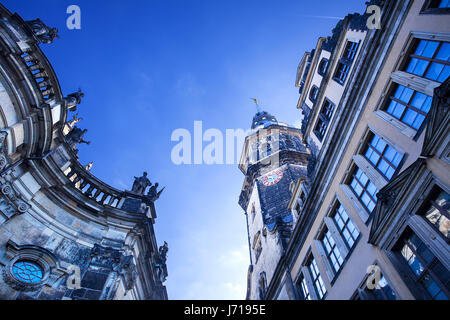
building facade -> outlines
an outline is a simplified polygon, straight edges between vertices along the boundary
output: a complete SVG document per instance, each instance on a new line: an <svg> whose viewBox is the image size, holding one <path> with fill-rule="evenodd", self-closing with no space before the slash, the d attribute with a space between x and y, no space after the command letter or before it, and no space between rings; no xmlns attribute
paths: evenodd
<svg viewBox="0 0 450 320"><path fill-rule="evenodd" d="M329 38L320 38L314 50L305 54L298 68L296 84L300 89L299 107L304 115L302 129L304 142L311 151L306 178L298 179L293 188L287 208L297 217L287 245L276 259L276 267L262 299L346 300L387 299L448 299L450 295L450 200L449 117L450 35L449 2L445 1L402 0L398 1L370 1L367 6L377 6L380 10L380 29L369 29L367 22L372 16L353 14L340 21Z"/></svg>
<svg viewBox="0 0 450 320"><path fill-rule="evenodd" d="M77 107L83 95L80 91L64 97L52 66L41 50L40 45L51 44L57 35L57 30L47 27L41 20L23 21L19 15L11 13L0 4L0 256L0 299L79 300L148 299L168 299L164 282L167 276L167 244L158 248L154 231L156 215L154 203L160 194L153 185L145 195L146 188L151 184L145 176L137 179L131 191L117 190L92 175L89 170L92 165L82 166L79 161L77 147L78 143L88 143L83 139L86 132L75 125L81 120L74 116L69 116Z"/></svg>

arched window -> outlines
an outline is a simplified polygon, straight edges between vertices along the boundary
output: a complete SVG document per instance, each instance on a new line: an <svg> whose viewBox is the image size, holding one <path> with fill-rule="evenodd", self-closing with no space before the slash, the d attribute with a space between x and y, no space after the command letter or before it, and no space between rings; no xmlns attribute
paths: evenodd
<svg viewBox="0 0 450 320"><path fill-rule="evenodd" d="M318 73L323 76L324 76L327 70L328 64L328 59L324 58L323 57L319 64L318 69Z"/></svg>
<svg viewBox="0 0 450 320"><path fill-rule="evenodd" d="M315 102L316 101L318 96L319 90L317 86L313 86L310 92L310 93L309 97L312 102Z"/></svg>

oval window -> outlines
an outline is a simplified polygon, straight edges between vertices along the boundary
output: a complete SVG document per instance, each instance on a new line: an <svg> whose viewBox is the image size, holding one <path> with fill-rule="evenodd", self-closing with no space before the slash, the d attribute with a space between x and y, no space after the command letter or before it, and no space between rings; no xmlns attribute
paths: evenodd
<svg viewBox="0 0 450 320"><path fill-rule="evenodd" d="M33 284L39 283L43 280L44 276L43 269L39 265L34 262L28 261L17 261L12 267L12 272L15 277L19 280L26 283Z"/></svg>

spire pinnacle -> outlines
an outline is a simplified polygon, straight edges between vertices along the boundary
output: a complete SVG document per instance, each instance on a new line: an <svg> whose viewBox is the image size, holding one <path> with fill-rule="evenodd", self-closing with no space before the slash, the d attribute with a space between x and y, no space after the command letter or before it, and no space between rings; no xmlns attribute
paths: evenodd
<svg viewBox="0 0 450 320"><path fill-rule="evenodd" d="M260 107L257 99L255 98L250 98L255 104L257 109L257 113L261 113L262 111L261 107Z"/></svg>

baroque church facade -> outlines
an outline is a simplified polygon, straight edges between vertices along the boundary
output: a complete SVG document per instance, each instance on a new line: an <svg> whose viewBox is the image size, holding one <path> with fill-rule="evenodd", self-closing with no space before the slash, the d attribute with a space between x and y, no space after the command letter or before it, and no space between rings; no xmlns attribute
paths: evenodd
<svg viewBox="0 0 450 320"><path fill-rule="evenodd" d="M110 300L117 299L140 300L166 300L168 296L164 283L168 275L166 263L168 247L167 243L159 247L155 237L154 226L156 219L155 201L161 194L145 175L138 178L130 191L124 191L113 188L90 173L91 164L84 166L79 161L77 147L78 143L88 143L83 138L86 131L75 125L81 120L70 116L80 102L83 94L79 92L65 96L61 91L57 77L50 63L40 49L40 45L51 44L57 35L57 30L47 27L41 20L25 21L17 14L13 14L0 4L0 261L0 299L79 300Z"/></svg>

